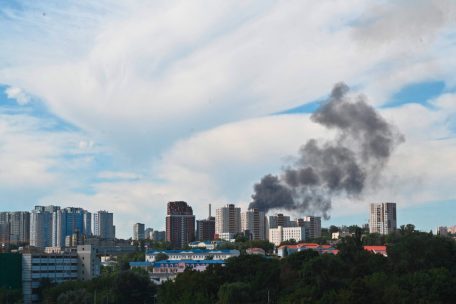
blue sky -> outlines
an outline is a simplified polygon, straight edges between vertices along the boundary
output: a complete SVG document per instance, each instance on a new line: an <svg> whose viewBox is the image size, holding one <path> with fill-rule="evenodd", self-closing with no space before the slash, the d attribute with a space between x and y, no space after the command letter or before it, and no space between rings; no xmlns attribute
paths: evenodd
<svg viewBox="0 0 456 304"><path fill-rule="evenodd" d="M300 146L312 137L322 141L335 135L309 120L309 115L326 99L334 84L343 81L351 87L353 96L361 94L407 138L390 159L377 188L368 190L355 203L344 197L334 197L330 220L323 225L361 223L366 222L368 202L397 201L399 210L398 221L403 224L413 221L421 229L428 230L437 225L453 225L456 175L456 119L455 68L456 36L454 30L455 3L451 1L380 1L349 0L313 3L241 2L168 1L164 4L135 1L127 2L46 1L40 2L2 1L0 8L0 164L0 210L32 209L35 204L59 204L63 206L81 206L92 211L103 209L113 210L120 237L130 237L133 223L142 222L153 228L164 229L165 203L170 200L188 200L199 217L205 217L208 203L216 207L231 202L247 208L254 183L267 173L280 174L281 168L292 162Z"/></svg>

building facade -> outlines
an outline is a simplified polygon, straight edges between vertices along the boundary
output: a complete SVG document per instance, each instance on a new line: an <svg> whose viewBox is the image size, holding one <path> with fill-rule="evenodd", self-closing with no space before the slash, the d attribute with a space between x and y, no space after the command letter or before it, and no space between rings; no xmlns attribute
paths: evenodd
<svg viewBox="0 0 456 304"><path fill-rule="evenodd" d="M144 240L145 238L145 225L142 223L135 223L133 226L133 240Z"/></svg>
<svg viewBox="0 0 456 304"><path fill-rule="evenodd" d="M115 227L113 224L113 213L106 211L98 211L98 212L94 214L94 230L93 228L94 235L104 239L112 240L115 239Z"/></svg>
<svg viewBox="0 0 456 304"><path fill-rule="evenodd" d="M186 202L182 201L175 201L173 202L168 202L167 208L166 225L166 241L170 242L173 248L183 248L195 239L195 217L192 209Z"/></svg>
<svg viewBox="0 0 456 304"><path fill-rule="evenodd" d="M39 303L38 295L40 284L42 279L47 278L53 283L60 283L72 280L89 280L100 275L100 262L96 255L96 251L91 245L82 245L74 249L66 251L55 251L51 253L24 253L22 256L22 285L23 299L25 304L34 303Z"/></svg>
<svg viewBox="0 0 456 304"><path fill-rule="evenodd" d="M304 225L305 226L307 235L306 234L306 239L313 239L321 237L321 217L313 216L307 216L302 219L304 221L300 222L303 224L299 224L299 220L298 221L298 226L300 225Z"/></svg>
<svg viewBox="0 0 456 304"><path fill-rule="evenodd" d="M144 232L145 238L145 239L152 240L153 238L153 230L154 232L153 228L146 228Z"/></svg>
<svg viewBox="0 0 456 304"><path fill-rule="evenodd" d="M229 249L225 250L208 250L202 249L180 250L154 250L153 249L146 251L145 258L146 262L155 262L155 257L159 254L165 254L168 256L168 260L205 260L210 257L214 260L225 260L232 257L236 257L240 255L240 252L237 250L233 250Z"/></svg>
<svg viewBox="0 0 456 304"><path fill-rule="evenodd" d="M241 232L241 211L239 207L237 207L233 204L229 204L221 208L216 209L215 229L215 233L219 238L224 239L229 239L233 238L236 234Z"/></svg>
<svg viewBox="0 0 456 304"><path fill-rule="evenodd" d="M250 234L252 240L266 240L266 222L265 213L256 209L250 209L245 212L241 213L241 230Z"/></svg>
<svg viewBox="0 0 456 304"><path fill-rule="evenodd" d="M2 249L9 246L10 242L10 224L8 223L0 223L0 243L1 249Z"/></svg>
<svg viewBox="0 0 456 304"><path fill-rule="evenodd" d="M270 228L269 231L269 242L273 243L274 245L279 246L282 242L291 240L295 240L296 242L305 241L306 239L306 230L305 226L295 227L284 227L280 226L276 228Z"/></svg>
<svg viewBox="0 0 456 304"><path fill-rule="evenodd" d="M76 233L82 236L91 236L91 213L81 208L69 207L52 212L52 247L64 247L66 238Z"/></svg>
<svg viewBox="0 0 456 304"><path fill-rule="evenodd" d="M280 213L279 214L271 215L267 217L267 225L268 229L271 228L278 228L278 226L287 227L297 226L296 225L296 223L293 224L290 219L290 216L286 216Z"/></svg>
<svg viewBox="0 0 456 304"><path fill-rule="evenodd" d="M14 244L28 244L30 241L30 212L22 211L18 211L14 212L0 212L0 224L6 224L8 225L8 228L6 226L2 229L9 229L9 243Z"/></svg>
<svg viewBox="0 0 456 304"><path fill-rule="evenodd" d="M30 246L42 248L52 246L52 221L53 213L61 209L57 206L49 205L51 206L35 206L34 210L31 212L30 219Z"/></svg>
<svg viewBox="0 0 456 304"><path fill-rule="evenodd" d="M165 241L166 239L166 231L160 231L154 230L152 233L152 240L157 241Z"/></svg>
<svg viewBox="0 0 456 304"><path fill-rule="evenodd" d="M209 217L208 219L200 220L197 221L196 236L196 240L201 241L210 241L214 240L215 236L215 217Z"/></svg>
<svg viewBox="0 0 456 304"><path fill-rule="evenodd" d="M370 204L370 212L369 229L370 233L377 233L385 235L394 232L397 228L396 207L396 203L387 202L383 203L374 203Z"/></svg>

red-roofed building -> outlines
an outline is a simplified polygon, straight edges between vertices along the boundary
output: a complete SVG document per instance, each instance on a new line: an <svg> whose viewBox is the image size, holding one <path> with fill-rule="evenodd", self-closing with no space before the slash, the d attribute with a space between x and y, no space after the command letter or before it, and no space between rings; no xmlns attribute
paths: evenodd
<svg viewBox="0 0 456 304"><path fill-rule="evenodd" d="M247 248L246 251L247 254L254 255L262 255L264 256L266 254L264 249L260 248Z"/></svg>
<svg viewBox="0 0 456 304"><path fill-rule="evenodd" d="M296 252L300 252L306 250L314 250L321 254L338 254L340 251L331 245L321 245L314 243L299 243L301 244L289 245L283 245L277 248L277 252L278 256L283 257L286 255L285 250L286 250L288 255ZM364 250L369 251L376 254L381 254L386 257L387 255L386 246L363 246Z"/></svg>
<svg viewBox="0 0 456 304"><path fill-rule="evenodd" d="M363 246L364 250L369 251L376 254L381 254L386 257L387 255L387 249L385 245L380 245L382 246Z"/></svg>

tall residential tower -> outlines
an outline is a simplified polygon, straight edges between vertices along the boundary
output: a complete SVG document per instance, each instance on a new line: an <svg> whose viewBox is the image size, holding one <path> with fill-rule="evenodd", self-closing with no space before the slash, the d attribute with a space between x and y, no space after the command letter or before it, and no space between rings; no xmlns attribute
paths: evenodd
<svg viewBox="0 0 456 304"><path fill-rule="evenodd" d="M396 210L396 203L388 202L383 203L374 203L370 204L370 214L369 227L370 233L377 233L385 235L391 233L395 231L397 227Z"/></svg>
<svg viewBox="0 0 456 304"><path fill-rule="evenodd" d="M185 247L189 243L194 240L195 234L195 217L192 209L186 202L182 201L176 201L172 202L168 202L167 208L166 225L166 241L170 242L174 248L181 248Z"/></svg>
<svg viewBox="0 0 456 304"><path fill-rule="evenodd" d="M241 217L240 212L241 214L240 208L235 206L234 204L228 204L224 207L216 209L215 230L216 235L221 239L229 239L233 238L236 234L241 232Z"/></svg>

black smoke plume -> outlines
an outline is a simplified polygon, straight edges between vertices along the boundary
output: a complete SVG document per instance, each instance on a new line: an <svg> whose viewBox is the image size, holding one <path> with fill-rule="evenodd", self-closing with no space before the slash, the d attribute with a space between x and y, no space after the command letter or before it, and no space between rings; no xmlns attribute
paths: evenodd
<svg viewBox="0 0 456 304"><path fill-rule="evenodd" d="M404 137L398 132L396 128L384 120L373 107L367 104L364 97L348 98L349 87L343 83L337 83L333 89L330 96L311 117L313 121L331 129L337 130L337 136L331 141L320 143L314 139L310 140L300 148L298 158L292 166L285 168L280 176L269 175L264 176L259 183L254 185L254 192L249 208L256 208L266 212L271 209L283 209L320 214L328 220L331 207L331 198L336 195L345 195L350 198L360 198L365 188L375 183L393 151L397 145L404 141Z"/></svg>

